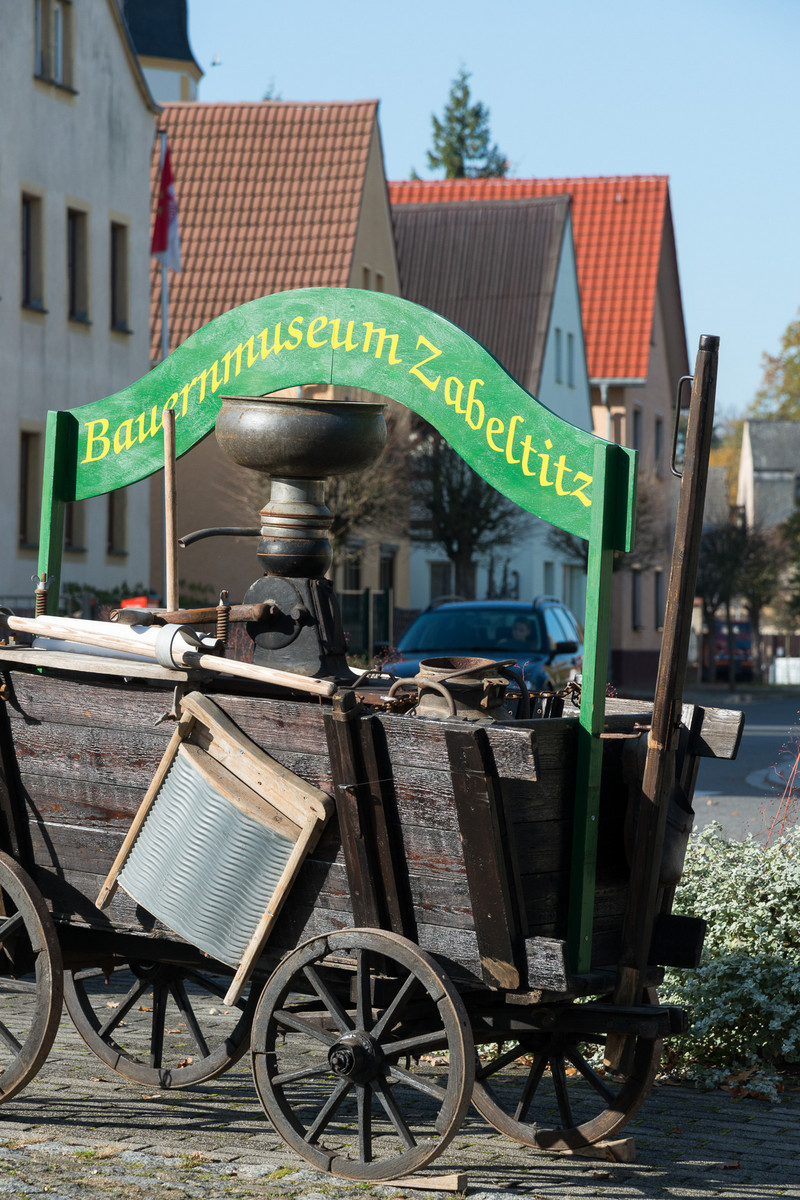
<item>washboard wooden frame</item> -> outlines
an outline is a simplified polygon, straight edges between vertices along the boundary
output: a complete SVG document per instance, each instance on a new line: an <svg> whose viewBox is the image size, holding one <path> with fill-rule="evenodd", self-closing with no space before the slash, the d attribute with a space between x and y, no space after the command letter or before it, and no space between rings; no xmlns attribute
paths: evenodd
<svg viewBox="0 0 800 1200"><path fill-rule="evenodd" d="M136 856L146 839L148 819L153 824L161 808L176 804L175 791L167 788L169 772L186 756L192 782L201 780L209 785L218 810L228 804L244 815L250 839L263 827L265 843L270 836L281 845L280 875L260 917L245 933L249 936L224 1002L235 1005L258 959L307 854L313 849L334 807L332 798L292 773L247 738L212 700L195 691L182 698L180 719L152 781L97 898L97 906L102 909L110 903L119 885L164 923L214 957L213 947L192 936L191 930L197 928L196 915L172 921L165 882L163 901L142 895L142 871L136 872ZM239 905L250 880L217 880L217 886L224 886L228 905ZM162 833L158 835L159 853L172 859L166 868L175 867L179 884L182 845L165 842ZM183 879L198 868L189 854ZM188 816L191 820L192 799L190 795ZM194 880L201 888L206 879ZM212 859L216 848L208 846ZM230 956L222 959L233 966Z"/></svg>

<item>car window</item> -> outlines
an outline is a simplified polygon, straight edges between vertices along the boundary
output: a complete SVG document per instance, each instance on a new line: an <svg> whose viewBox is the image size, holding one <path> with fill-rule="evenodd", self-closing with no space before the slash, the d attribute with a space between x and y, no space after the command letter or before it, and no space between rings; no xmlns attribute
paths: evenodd
<svg viewBox="0 0 800 1200"><path fill-rule="evenodd" d="M490 609L475 608L460 610L436 610L421 615L400 640L398 649L405 653L425 653L461 651L500 651L507 649L510 655L523 651L531 653L542 651L541 638L538 623L533 613L508 608Z"/></svg>
<svg viewBox="0 0 800 1200"><path fill-rule="evenodd" d="M543 613L548 637L551 643L551 647L557 643L567 640L574 640L571 634L568 638L565 632L565 628L562 624L559 618L559 612L555 607L545 608Z"/></svg>

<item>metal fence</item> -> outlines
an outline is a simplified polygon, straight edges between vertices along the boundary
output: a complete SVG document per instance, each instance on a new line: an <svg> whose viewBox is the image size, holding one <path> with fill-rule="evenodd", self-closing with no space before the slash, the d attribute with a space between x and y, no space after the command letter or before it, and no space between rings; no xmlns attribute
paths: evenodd
<svg viewBox="0 0 800 1200"><path fill-rule="evenodd" d="M393 591L367 588L359 591L342 591L338 593L349 655L365 656L371 660L377 646L391 644L394 612Z"/></svg>

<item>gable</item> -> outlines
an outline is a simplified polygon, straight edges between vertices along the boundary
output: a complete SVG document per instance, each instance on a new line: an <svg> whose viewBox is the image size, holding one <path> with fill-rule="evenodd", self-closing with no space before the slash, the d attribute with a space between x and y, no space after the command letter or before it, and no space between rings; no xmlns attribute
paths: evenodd
<svg viewBox="0 0 800 1200"><path fill-rule="evenodd" d="M299 287L344 287L348 284L377 109L377 101L321 104L272 102L164 105L162 124L167 131L178 206L182 261L182 273L170 275L170 343L173 348L221 313L264 295ZM160 357L161 323L159 269L154 263L152 277L151 345L154 359ZM158 147L152 158L152 194L157 195Z"/></svg>
<svg viewBox="0 0 800 1200"><path fill-rule="evenodd" d="M450 202L454 201L494 201L520 197L538 197L565 194L571 195L578 272L589 375L594 380L645 380L647 373L664 232L667 224L672 231L667 176L612 177L512 180L463 180L390 183L392 205ZM673 280L680 296L676 267Z"/></svg>

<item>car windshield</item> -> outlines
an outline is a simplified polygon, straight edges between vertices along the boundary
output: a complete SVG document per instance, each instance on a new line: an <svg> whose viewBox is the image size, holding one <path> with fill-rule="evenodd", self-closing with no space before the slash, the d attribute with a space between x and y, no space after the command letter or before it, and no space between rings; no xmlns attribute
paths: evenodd
<svg viewBox="0 0 800 1200"><path fill-rule="evenodd" d="M405 653L419 653L465 651L483 651L536 652L542 650L538 623L532 614L512 609L466 609L438 609L421 615L412 625L400 641L398 649Z"/></svg>

